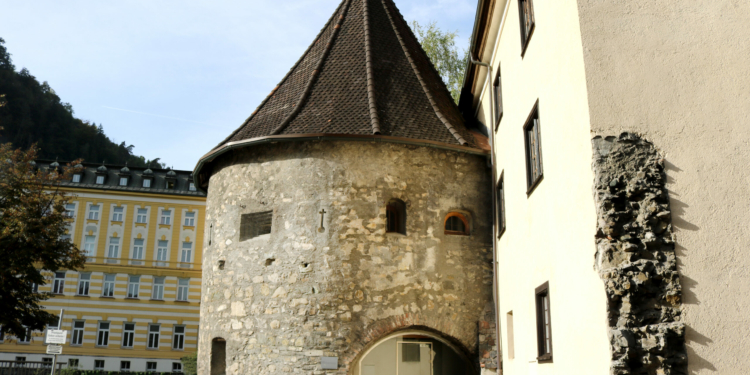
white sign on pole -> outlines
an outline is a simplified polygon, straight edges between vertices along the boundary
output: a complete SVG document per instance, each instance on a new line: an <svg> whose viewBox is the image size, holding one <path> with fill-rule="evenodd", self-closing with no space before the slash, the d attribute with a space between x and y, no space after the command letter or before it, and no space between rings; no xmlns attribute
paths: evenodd
<svg viewBox="0 0 750 375"><path fill-rule="evenodd" d="M60 345L48 345L47 347L46 354L56 354L54 355L62 354L62 349L64 348Z"/></svg>
<svg viewBox="0 0 750 375"><path fill-rule="evenodd" d="M67 336L67 330L48 330L45 342L47 344L65 344Z"/></svg>

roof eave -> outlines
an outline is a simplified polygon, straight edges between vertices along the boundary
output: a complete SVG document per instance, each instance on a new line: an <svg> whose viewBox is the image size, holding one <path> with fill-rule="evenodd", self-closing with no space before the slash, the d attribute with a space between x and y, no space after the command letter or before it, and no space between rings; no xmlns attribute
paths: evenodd
<svg viewBox="0 0 750 375"><path fill-rule="evenodd" d="M489 150L434 141L397 137L382 135L367 135L335 134L320 133L316 134L289 134L260 137L226 143L218 147L201 157L193 172L196 187L203 192L208 192L203 187L203 183L200 172L203 167L214 160L221 155L231 150L241 148L259 145L268 143L285 142L318 141L335 140L380 142L391 143L407 144L440 149L450 150L487 157L489 156Z"/></svg>

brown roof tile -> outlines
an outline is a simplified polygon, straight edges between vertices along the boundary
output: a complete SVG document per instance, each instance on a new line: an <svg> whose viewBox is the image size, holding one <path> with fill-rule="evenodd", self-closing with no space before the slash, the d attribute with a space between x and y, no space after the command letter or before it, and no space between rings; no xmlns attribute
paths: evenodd
<svg viewBox="0 0 750 375"><path fill-rule="evenodd" d="M269 136L313 134L378 135L429 141L474 148L483 148L467 128L445 85L392 0L343 0L331 18L298 62L245 122L213 151L229 143Z"/></svg>

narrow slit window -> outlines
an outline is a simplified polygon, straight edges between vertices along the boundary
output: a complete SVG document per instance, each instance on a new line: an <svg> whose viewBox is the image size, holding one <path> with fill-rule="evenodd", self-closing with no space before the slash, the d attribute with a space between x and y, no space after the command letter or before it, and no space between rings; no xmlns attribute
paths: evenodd
<svg viewBox="0 0 750 375"><path fill-rule="evenodd" d="M391 233L395 233L406 234L406 205L401 199L391 199L386 206L386 232Z"/></svg>
<svg viewBox="0 0 750 375"><path fill-rule="evenodd" d="M272 225L272 211L263 212L244 214L241 216L240 231L240 241L242 241L271 233Z"/></svg>

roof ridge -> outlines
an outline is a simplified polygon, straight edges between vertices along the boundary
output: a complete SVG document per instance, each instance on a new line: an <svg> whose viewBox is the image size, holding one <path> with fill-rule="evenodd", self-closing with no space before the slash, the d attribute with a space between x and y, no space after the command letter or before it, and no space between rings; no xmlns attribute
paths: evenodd
<svg viewBox="0 0 750 375"><path fill-rule="evenodd" d="M381 0L382 3L394 32L404 53L410 64L422 88L436 115L458 142L464 146L469 144L452 124L448 120L439 109L435 100L431 92L430 91L406 46L402 36L395 24L388 5L386 3L387 0Z"/></svg>
<svg viewBox="0 0 750 375"><path fill-rule="evenodd" d="M332 48L334 42L341 28L341 26L352 0L345 0L341 3L344 5L338 18L338 20L322 54L318 63L313 71L307 84L294 109L271 133L271 135L277 135L286 128L293 119L299 114L303 107L303 105L309 96L319 74Z"/></svg>
<svg viewBox="0 0 750 375"><path fill-rule="evenodd" d="M281 87L301 63L316 44L325 31L330 25L344 5L351 0L342 0L327 22L324 25L308 47L297 61L288 71L281 80L263 100L256 108L254 112L236 129L227 137L218 144L214 149L216 149L222 146L228 142L247 125L266 103L272 98L274 93Z"/></svg>
<svg viewBox="0 0 750 375"><path fill-rule="evenodd" d="M374 80L372 63L371 42L369 12L369 0L362 0L363 4L364 27L365 39L365 50L366 58L365 58L367 78L367 89L369 109L373 134L377 135L381 133L379 116L377 112L377 104L374 89Z"/></svg>

